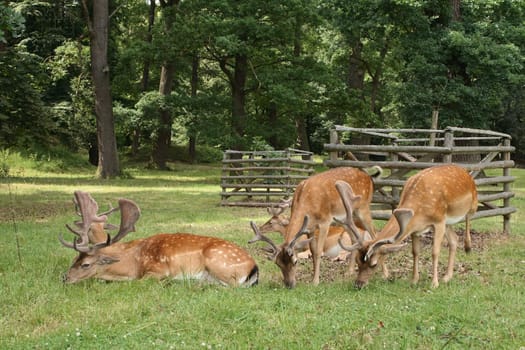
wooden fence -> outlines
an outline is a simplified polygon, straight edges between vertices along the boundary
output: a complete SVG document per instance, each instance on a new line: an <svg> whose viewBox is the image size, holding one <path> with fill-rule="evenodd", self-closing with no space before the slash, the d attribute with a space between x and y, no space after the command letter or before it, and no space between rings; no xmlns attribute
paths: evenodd
<svg viewBox="0 0 525 350"><path fill-rule="evenodd" d="M294 149L289 149L282 151L253 151L249 152L228 150L224 153L222 163L221 188L221 206L239 206L262 207L275 206L283 199L291 198L298 183L307 178L314 172L313 153Z"/></svg>
<svg viewBox="0 0 525 350"><path fill-rule="evenodd" d="M375 181L375 190L373 202L373 218L384 220L388 219L399 201L399 196L406 179L416 171L442 163L455 163L467 169L474 178L478 189L478 210L473 219L503 215L503 233L510 233L510 215L517 210L509 204L514 194L511 190L511 183L516 179L509 174L514 165L510 155L515 149L511 144L511 137L506 134L484 130L450 127L443 130L431 129L368 129L337 126L331 131L330 143L323 145L330 157L323 163L329 167L347 166L366 168L378 165L384 170L383 176Z"/></svg>

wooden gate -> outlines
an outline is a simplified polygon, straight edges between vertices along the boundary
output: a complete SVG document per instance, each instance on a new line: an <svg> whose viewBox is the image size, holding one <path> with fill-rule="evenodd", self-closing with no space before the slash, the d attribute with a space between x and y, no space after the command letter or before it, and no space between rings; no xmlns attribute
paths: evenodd
<svg viewBox="0 0 525 350"><path fill-rule="evenodd" d="M275 206L279 204L280 200L291 198L296 187L299 182L309 177L314 171L313 153L290 148L282 151L237 151L229 150L224 153L222 162L221 189L221 206L239 206L262 207Z"/></svg>
<svg viewBox="0 0 525 350"><path fill-rule="evenodd" d="M373 218L387 220L399 201L399 196L406 179L416 171L442 163L455 163L467 169L474 178L478 189L478 200L480 204L473 219L503 215L503 233L510 233L510 214L517 210L509 204L514 194L511 190L511 184L515 179L509 172L515 166L510 156L515 149L511 144L511 137L506 134L484 130L450 127L443 130L431 129L372 129L337 126L331 131L330 143L323 145L330 157L323 163L329 167L348 166L365 168L377 165L384 170L383 176L375 181L375 192L373 202ZM353 144L353 140L368 140L368 144Z"/></svg>

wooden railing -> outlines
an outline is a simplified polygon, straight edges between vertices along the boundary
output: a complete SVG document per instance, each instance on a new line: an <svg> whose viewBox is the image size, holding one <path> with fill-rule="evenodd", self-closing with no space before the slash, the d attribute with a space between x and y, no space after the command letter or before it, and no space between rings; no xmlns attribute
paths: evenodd
<svg viewBox="0 0 525 350"><path fill-rule="evenodd" d="M517 209L509 204L514 194L511 190L511 184L515 179L510 173L510 169L514 167L514 163L511 159L511 154L515 149L511 144L511 137L506 134L484 130L450 127L443 130L431 129L372 129L337 126L331 131L330 143L323 145L330 157L324 163L327 167L349 166L361 168L367 168L378 164L384 171L384 175L375 181L375 192L373 202L373 218L387 220L399 201L399 196L406 179L416 171L442 163L455 163L467 169L474 178L478 189L478 200L480 204L474 219L499 215L503 216L503 232L510 233L510 215Z"/></svg>
<svg viewBox="0 0 525 350"><path fill-rule="evenodd" d="M224 153L222 162L221 189L221 206L237 206L266 207L278 205L281 200L291 198L298 183L307 178L314 172L313 153L294 149L289 149L282 151L237 151L229 150Z"/></svg>

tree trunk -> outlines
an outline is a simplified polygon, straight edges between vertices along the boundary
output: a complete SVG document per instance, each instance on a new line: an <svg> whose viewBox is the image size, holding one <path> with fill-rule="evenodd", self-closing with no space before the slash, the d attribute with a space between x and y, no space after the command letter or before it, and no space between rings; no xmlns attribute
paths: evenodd
<svg viewBox="0 0 525 350"><path fill-rule="evenodd" d="M112 100L110 88L110 83L109 68L107 56L109 23L108 4L108 0L93 1L93 19L90 18L86 0L83 0L84 9L88 24L90 35L90 45L92 78L94 87L98 150L99 154L97 172L97 176L101 178L109 178L117 176L120 172L114 126L114 117L112 111Z"/></svg>
<svg viewBox="0 0 525 350"><path fill-rule="evenodd" d="M268 107L266 113L270 127L274 130L277 131L279 127L278 122L278 116L277 107L276 103L272 102L270 102ZM281 147L277 133L278 132L275 132L270 135L267 141L274 149L280 149Z"/></svg>
<svg viewBox="0 0 525 350"><path fill-rule="evenodd" d="M156 1L151 1L150 3L148 17L148 30L146 38L147 43L152 43L152 30L154 23L155 19ZM141 81L141 91L145 92L149 90L149 84L150 66L151 62L147 57L143 63L143 69ZM132 137L132 147L131 151L132 155L137 155L140 144L140 140L141 130L138 125L134 127Z"/></svg>
<svg viewBox="0 0 525 350"><path fill-rule="evenodd" d="M245 110L246 96L245 86L247 77L248 65L248 60L246 55L239 54L235 58L234 70L233 75L227 68L225 59L220 61L220 67L227 76L231 85L232 101L231 123L232 129L232 136L234 140L232 146L233 150L244 150L245 146L243 140L246 124L246 114Z"/></svg>
<svg viewBox="0 0 525 350"><path fill-rule="evenodd" d="M199 69L199 56L197 52L195 52L192 59L192 72L190 84L191 84L191 97L195 98L197 94L199 75L198 77ZM193 163L196 161L196 151L197 131L193 125L190 125L188 132L189 133L188 148L188 153L190 162ZM194 118L196 117L194 114Z"/></svg>
<svg viewBox="0 0 525 350"><path fill-rule="evenodd" d="M306 126L307 126L306 119L303 113L297 113L294 118L296 130L297 138L296 142L299 149L306 151L310 151L310 145L307 131ZM302 22L301 18L297 17L294 35L294 44L293 57L299 58L302 54Z"/></svg>
<svg viewBox="0 0 525 350"><path fill-rule="evenodd" d="M310 151L310 145L307 130L307 124L305 118L301 115L297 115L295 119L295 123L297 132L297 145L298 149L306 151Z"/></svg>
<svg viewBox="0 0 525 350"><path fill-rule="evenodd" d="M172 111L170 110L163 109L159 111L159 128L157 131L157 137L153 146L153 151L152 158L155 165L158 169L167 169L167 163L169 152L169 147L171 143L171 131L173 122ZM165 97L169 97L173 88L173 81L175 70L175 65L173 61L169 59L162 64L159 86L159 93ZM165 32L168 36L172 28L175 18L175 12L171 11L173 7L178 5L180 0L162 0L160 3L162 8L165 9Z"/></svg>
<svg viewBox="0 0 525 350"><path fill-rule="evenodd" d="M460 1L461 0L450 0L451 2L452 15L453 21L459 21L461 20Z"/></svg>
<svg viewBox="0 0 525 350"><path fill-rule="evenodd" d="M157 137L153 149L153 161L158 169L167 169L167 165L166 163L168 159L169 149L171 142L171 131L173 120L171 110L161 109L159 112L159 127L157 131ZM167 97L171 94L173 85L173 76L176 69L172 63L167 62L162 65L159 88L159 93L163 96Z"/></svg>
<svg viewBox="0 0 525 350"><path fill-rule="evenodd" d="M363 45L358 38L353 45L350 54L348 64L347 88L352 89L358 90L362 92L364 88L364 84L365 68L363 64L362 56Z"/></svg>

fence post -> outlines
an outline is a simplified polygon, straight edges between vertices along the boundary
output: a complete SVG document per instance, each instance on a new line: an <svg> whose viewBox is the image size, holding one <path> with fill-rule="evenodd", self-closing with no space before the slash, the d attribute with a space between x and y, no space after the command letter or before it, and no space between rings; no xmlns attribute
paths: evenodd
<svg viewBox="0 0 525 350"><path fill-rule="evenodd" d="M338 134L336 129L332 129L331 131L330 129L330 143L333 144L338 144L339 142ZM329 153L329 157L330 161L336 161L338 160L337 151L330 151Z"/></svg>
<svg viewBox="0 0 525 350"><path fill-rule="evenodd" d="M511 233L510 220L512 214L503 215L503 234L508 235ZM505 182L503 186L503 192L511 192L511 187L509 182ZM503 154L503 161L510 161L511 157L510 152L506 151ZM511 142L510 138L505 138L502 144L506 147L511 147ZM510 168L504 167L503 170L503 176L510 176ZM506 208L510 207L510 198L504 198L504 207Z"/></svg>
<svg viewBox="0 0 525 350"><path fill-rule="evenodd" d="M452 149L454 145L454 138L453 131L447 128L444 133L444 147L447 148ZM452 161L452 151L443 155L443 162L446 163L451 163Z"/></svg>

